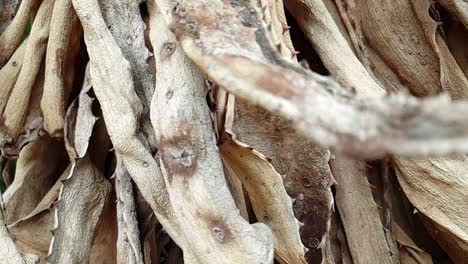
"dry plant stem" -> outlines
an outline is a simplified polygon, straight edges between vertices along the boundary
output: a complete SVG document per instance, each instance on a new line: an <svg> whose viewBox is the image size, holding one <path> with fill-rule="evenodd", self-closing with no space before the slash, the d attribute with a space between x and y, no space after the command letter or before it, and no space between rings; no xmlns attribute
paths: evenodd
<svg viewBox="0 0 468 264"><path fill-rule="evenodd" d="M305 252L305 248L302 244L299 232L299 222L294 216L291 199L284 188L282 178L267 159L263 155L244 144L231 137L219 147L226 166L236 174L241 180L247 191L254 210L258 220L271 228L275 237L275 255L277 260L281 263L307 263L304 256Z"/></svg>
<svg viewBox="0 0 468 264"><path fill-rule="evenodd" d="M326 67L337 79L344 87L351 88L358 88L366 93L362 95L368 95L373 93L373 91L378 91L383 94L384 90L369 74L366 69L361 63L346 40L341 33L339 29L322 0L284 0L288 9L293 15L310 41L313 43L315 49Z"/></svg>
<svg viewBox="0 0 468 264"><path fill-rule="evenodd" d="M55 0L44 0L39 9L36 17L33 23L30 36L29 36L24 55L22 68L7 104L3 114L4 122L4 127L9 138L8 140L15 140L22 130L24 121L28 111L29 101L34 83L38 74L43 57L46 50L47 40L49 33L49 29L50 21Z"/></svg>
<svg viewBox="0 0 468 264"><path fill-rule="evenodd" d="M117 244L117 259L119 264L143 264L143 255L141 250L140 235L138 228L138 224L136 216L136 212L133 188L130 176L121 163L117 165L115 174L116 178L115 184L117 200L118 239Z"/></svg>
<svg viewBox="0 0 468 264"><path fill-rule="evenodd" d="M97 169L88 156L83 157L85 158L74 161L70 174L66 179L62 181L63 185L60 195L56 204L55 218L55 226L53 232L53 238L47 260L51 263L88 263L95 229L100 217L111 190L111 185Z"/></svg>
<svg viewBox="0 0 468 264"><path fill-rule="evenodd" d="M325 147L330 146L339 151L362 157L379 157L387 153L412 154L443 154L464 151L468 148L466 137L468 104L462 102L450 103L447 97L442 97L419 100L413 97L402 95L396 95L387 97L369 98L355 95L328 78L322 77L300 68L296 65L280 59L270 44L261 26L250 26L261 22L254 13L247 17L248 21L242 21L241 16L233 15L240 12L239 8L250 10L252 7L244 3L233 7L229 3L218 0L205 1L181 1L171 16L172 4L161 1L167 20L172 21L172 28L180 41L186 53L212 80L237 96L291 120L296 128L315 142Z"/></svg>
<svg viewBox="0 0 468 264"><path fill-rule="evenodd" d="M267 226L259 223L251 225L242 218L227 187L220 157L217 149L204 91L204 79L202 75L184 54L175 37L168 27L154 2L150 2L149 9L152 32L150 36L155 52L155 59L157 67L156 76L156 87L151 106L151 119L155 129L167 190L186 244L184 250L190 248L199 263L271 263L273 259L273 237Z"/></svg>
<svg viewBox="0 0 468 264"><path fill-rule="evenodd" d="M18 10L15 16L4 32L0 36L0 68L4 66L19 45L27 24L32 15L36 10L42 0L22 0Z"/></svg>
<svg viewBox="0 0 468 264"><path fill-rule="evenodd" d="M159 165L148 150L144 146L138 137L138 118L142 110L142 105L135 92L129 64L125 59L107 27L104 20L99 12L99 6L96 0L73 0L73 5L83 26L85 39L91 62L90 71L94 92L101 105L108 132L118 156L119 156L145 199L150 205L166 230L178 244L182 245L165 186L160 170Z"/></svg>
<svg viewBox="0 0 468 264"><path fill-rule="evenodd" d="M7 106L8 99L15 84L22 67L24 55L28 39L25 40L20 46L14 53L6 65L3 66L0 70L0 82L2 85L2 89L0 89L0 114L3 114L6 104Z"/></svg>
<svg viewBox="0 0 468 264"><path fill-rule="evenodd" d="M337 192L336 197L336 203L344 226L348 244L354 263L360 264L361 263L398 263L398 259L392 259L389 248L387 244L382 224L379 217L377 206L372 197L370 186L365 177L365 163L356 161L340 155L337 159L331 160L332 171L338 182L336 186ZM359 225L353 223L364 223Z"/></svg>
<svg viewBox="0 0 468 264"><path fill-rule="evenodd" d="M65 76L65 68L70 66L73 63L70 61L66 62L66 56L69 52L69 46L72 36L72 30L77 20L76 15L72 7L71 0L66 0L62 1L56 1L54 7L51 20L50 31L46 55L46 67L44 89L43 96L41 102L41 107L44 117L44 130L48 132L51 136L60 136L63 131L66 107L66 102L67 98L66 93L71 87L66 87Z"/></svg>

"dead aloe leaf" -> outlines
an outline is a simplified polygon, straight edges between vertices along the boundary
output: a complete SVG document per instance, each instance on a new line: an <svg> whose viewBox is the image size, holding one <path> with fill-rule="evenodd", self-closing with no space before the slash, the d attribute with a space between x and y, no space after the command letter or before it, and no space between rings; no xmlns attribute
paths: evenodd
<svg viewBox="0 0 468 264"><path fill-rule="evenodd" d="M157 67L155 92L151 106L151 120L154 125L167 189L174 213L178 219L182 233L187 240L183 246L184 254L189 250L200 262L233 263L256 263L271 262L273 258L273 244L271 231L266 225L258 223L252 225L240 216L226 183L221 160L218 151L206 102L205 83L203 76L184 54L164 20L161 12L155 2L150 2L149 8L151 28L150 37L154 50L159 50L155 57ZM190 101L190 107L183 107ZM200 243L194 241L207 241Z"/></svg>
<svg viewBox="0 0 468 264"><path fill-rule="evenodd" d="M39 138L43 134L41 131L43 120L42 116L42 112L40 108L40 102L43 90L44 80L44 69L43 65L42 65L37 78L35 82L29 102L28 111L21 132L16 139L9 138L9 136L4 137L7 134L1 133L0 134L3 137L1 142L2 150L2 154L8 157L17 157L22 148L27 144Z"/></svg>
<svg viewBox="0 0 468 264"><path fill-rule="evenodd" d="M268 157L271 158L271 162L275 169L282 175L285 189L295 201L293 205L294 213L298 220L304 224L300 230L302 242L307 247L306 260L310 263L321 262L324 257L330 218L333 205L333 198L331 190L333 179L329 165L330 154L329 150L318 147L309 140L291 128L290 124L282 118L257 107L248 104L241 100L236 100L234 130L239 139Z"/></svg>
<svg viewBox="0 0 468 264"><path fill-rule="evenodd" d="M398 263L398 259L393 258L385 237L383 226L380 219L378 210L372 196L371 187L366 180L366 164L339 155L336 159L331 160L332 171L338 182L336 186L336 202L344 228L351 255L354 263Z"/></svg>
<svg viewBox="0 0 468 264"><path fill-rule="evenodd" d="M396 240L400 246L400 260L402 264L432 264L432 257L427 253L418 247L404 231L395 223L392 228Z"/></svg>
<svg viewBox="0 0 468 264"><path fill-rule="evenodd" d="M26 146L21 152L17 162L15 177L13 183L7 190L4 195L5 205L5 223L10 224L18 220L27 216L38 204L57 180L66 166L67 162L67 158L62 143L54 141L47 137L43 137Z"/></svg>
<svg viewBox="0 0 468 264"><path fill-rule="evenodd" d="M76 55L79 50L81 37L80 30L77 30L77 24L78 20L72 6L71 0L55 1L50 24L50 30L45 61L46 61L46 68L44 89L44 93L41 102L41 108L44 114L44 130L48 132L52 137L61 137L63 130L67 100L72 87L70 81L66 82L66 78L73 80L74 60Z"/></svg>
<svg viewBox="0 0 468 264"><path fill-rule="evenodd" d="M116 210L116 206L114 202L116 197L114 193L112 193L108 200L112 202L107 203L101 215L101 219L96 227L95 235L94 237L90 255L89 263L109 264L113 264L117 263L117 234L118 232L116 215L117 216Z"/></svg>
<svg viewBox="0 0 468 264"><path fill-rule="evenodd" d="M55 226L53 232L53 239L47 260L53 263L88 263L93 239L97 224L103 211L104 206L108 199L111 188L110 183L102 175L90 160L88 155L74 163L69 176L62 182L63 186L58 200L55 207Z"/></svg>
<svg viewBox="0 0 468 264"><path fill-rule="evenodd" d="M331 74L335 76L340 83L345 87L359 89L363 95L369 95L374 92L378 92L382 95L384 91L380 85L375 81L355 54L346 40L340 30L325 4L323 0L285 0L286 7L292 13L307 37L313 44L322 61Z"/></svg>
<svg viewBox="0 0 468 264"><path fill-rule="evenodd" d="M244 8L255 8L245 3L232 6L227 2L180 1L175 10L173 4L162 1L161 5L167 21L173 21L173 29L187 54L212 80L237 96L291 120L300 131L322 146L333 146L336 150L362 157L378 157L387 153L412 154L428 154L432 153L443 154L460 151L468 144L465 140L466 123L468 104L462 103L449 103L448 98L441 97L422 100L403 95L374 98L366 98L354 95L329 78L322 77L302 69L296 65L280 59L272 47L263 42L260 46L256 41L254 30L258 30L263 35L262 26L258 24L256 15L249 17L252 21L241 21L241 15L232 16ZM206 10L203 6L219 5L219 8ZM217 18L207 21L198 20L207 16ZM193 34L192 24L201 25L194 30L198 33ZM226 32L219 35L212 32L212 28L217 28L216 32ZM242 23L253 23L254 28L246 26ZM225 21L215 25L215 21ZM267 58L263 54L272 55Z"/></svg>
<svg viewBox="0 0 468 264"><path fill-rule="evenodd" d="M92 107L93 99L87 94L92 86L89 74L89 67L87 67L83 85L79 95L72 103L68 109L66 114L64 132L65 130L65 145L72 161L84 157L87 151L89 143L95 123L97 119L92 112Z"/></svg>
<svg viewBox="0 0 468 264"><path fill-rule="evenodd" d="M53 6L55 0L44 0L39 9L36 17L33 23L30 36L29 36L24 55L23 64L15 85L10 96L3 115L4 122L3 126L7 137L14 139L16 139L22 130L25 119L27 115L30 98L35 81L40 69L41 63L46 50L47 39L49 35L50 18L52 14Z"/></svg>
<svg viewBox="0 0 468 264"><path fill-rule="evenodd" d="M39 258L34 255L22 255L18 249L14 242L11 238L3 220L4 216L3 211L3 202L2 195L0 192L0 263L23 264L34 264L39 262Z"/></svg>
<svg viewBox="0 0 468 264"><path fill-rule="evenodd" d="M458 245L459 249L453 251L449 248L445 248L454 261L462 259L456 256L468 256L468 224L466 220L466 215L468 203L466 195L466 190L468 190L468 181L465 176L466 168L468 165L468 159L464 156L457 156L457 157L426 160L416 158L410 159L395 158L396 170L399 182L411 203L422 213L433 221L445 232L435 233L437 240L442 239L443 236L448 236L449 240L455 241ZM444 243L440 245L444 248Z"/></svg>
<svg viewBox="0 0 468 264"><path fill-rule="evenodd" d="M136 213L133 188L130 177L121 161L118 161L117 167L115 173L116 182L117 210L118 230L117 253L117 257L118 263L125 264L143 264L143 255L141 250L140 235Z"/></svg>
<svg viewBox="0 0 468 264"><path fill-rule="evenodd" d="M268 160L258 152L239 142L231 135L231 139L224 142L220 147L220 151L227 167L235 173L241 180L247 191L255 213L260 222L264 223L271 227L275 238L275 254L279 263L306 263L304 255L306 250L302 244L299 232L299 221L295 218L292 207L292 201L284 189L282 177L276 171Z"/></svg>
<svg viewBox="0 0 468 264"><path fill-rule="evenodd" d="M169 198L165 189L165 184L159 166L149 150L145 148L146 141L139 131L139 118L144 108L135 91L129 63L123 56L104 20L99 12L100 8L98 2L94 0L73 0L72 3L84 29L84 34L90 59L90 73L93 84L93 89L100 104L109 135L118 155L120 155L130 175L147 201L151 206L158 218L172 238L180 243L177 224L173 218L173 211L168 205Z"/></svg>
<svg viewBox="0 0 468 264"><path fill-rule="evenodd" d="M11 92L16 82L22 66L24 55L25 50L28 39L26 39L14 53L6 65L3 66L0 71L0 83L2 83L2 89L0 89L0 112L2 115Z"/></svg>
<svg viewBox="0 0 468 264"><path fill-rule="evenodd" d="M5 30L1 33L0 38L0 67L3 67L15 50L19 45L24 31L28 22L32 15L37 9L42 0L25 0L21 2L15 16L11 22Z"/></svg>

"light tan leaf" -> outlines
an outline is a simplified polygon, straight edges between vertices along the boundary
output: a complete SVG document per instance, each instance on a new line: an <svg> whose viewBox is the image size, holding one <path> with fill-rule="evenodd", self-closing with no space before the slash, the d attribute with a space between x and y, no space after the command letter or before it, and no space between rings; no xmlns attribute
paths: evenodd
<svg viewBox="0 0 468 264"><path fill-rule="evenodd" d="M393 224L392 228L395 238L400 246L400 260L402 264L432 264L432 257L427 253L418 247L411 239L397 224Z"/></svg>
<svg viewBox="0 0 468 264"><path fill-rule="evenodd" d="M23 0L20 4L15 16L11 22L5 30L1 33L0 38L0 67L3 67L20 44L21 38L28 22L31 17L36 11L42 1L43 0Z"/></svg>
<svg viewBox="0 0 468 264"><path fill-rule="evenodd" d="M49 33L50 18L52 14L53 6L55 0L44 0L39 9L33 23L26 47L22 67L3 114L4 123L3 125L6 133L5 137L15 140L22 130L27 114L31 95L36 78L39 72L42 60L46 50L47 40Z"/></svg>
<svg viewBox="0 0 468 264"><path fill-rule="evenodd" d="M66 113L64 130L65 132L65 146L72 161L73 160L83 158L86 154L95 123L97 119L92 112L92 107L93 99L87 94L92 86L89 74L89 66L86 69L85 77L81 91L79 95L72 103Z"/></svg>
<svg viewBox="0 0 468 264"><path fill-rule="evenodd" d="M383 226L380 219L378 209L373 199L370 185L366 180L366 164L343 156L339 156L330 161L333 173L339 183L336 186L336 202L344 228L351 255L354 263L397 263L397 260L392 259L392 255L386 240Z"/></svg>
<svg viewBox="0 0 468 264"><path fill-rule="evenodd" d="M65 168L68 162L62 143L54 141L47 137L43 137L26 146L21 152L17 162L16 169L15 178L12 185L8 188L4 195L5 205L5 223L10 224L28 215L38 204L58 179Z"/></svg>
<svg viewBox="0 0 468 264"><path fill-rule="evenodd" d="M93 238L99 220L109 196L111 189L110 183L102 175L91 161L87 155L83 158L78 160L73 164L69 177L62 181L63 185L60 195L55 207L55 224L53 232L53 238L47 260L53 263L88 263L90 255Z"/></svg>
<svg viewBox="0 0 468 264"><path fill-rule="evenodd" d="M268 225L272 230L275 237L275 255L280 263L306 263L304 255L306 250L302 244L299 232L299 221L295 218L292 207L292 201L284 188L282 178L267 159L263 155L244 144L238 141L231 134L231 139L224 142L220 147L220 151L227 167L231 170L239 177L248 193L255 213L259 221Z"/></svg>
<svg viewBox="0 0 468 264"><path fill-rule="evenodd" d="M44 114L44 130L48 132L52 137L62 137L67 103L74 75L74 61L80 47L80 42L82 34L81 29L78 29L77 24L78 20L72 7L71 0L55 1L50 24L50 30L45 61L46 65L44 92L41 102L41 108Z"/></svg>
<svg viewBox="0 0 468 264"><path fill-rule="evenodd" d="M189 249L199 263L270 263L273 258L273 240L271 232L267 226L260 223L250 224L240 216L226 183L222 165L215 139L204 92L205 84L203 76L184 54L165 21L155 2L150 2L149 8L151 28L150 36L155 53L155 59L157 67L155 92L151 106L151 120L155 129L166 186L174 213L178 220L182 233L186 240L183 246L184 256ZM188 261L185 255L184 260ZM195 241L205 241L200 243Z"/></svg>

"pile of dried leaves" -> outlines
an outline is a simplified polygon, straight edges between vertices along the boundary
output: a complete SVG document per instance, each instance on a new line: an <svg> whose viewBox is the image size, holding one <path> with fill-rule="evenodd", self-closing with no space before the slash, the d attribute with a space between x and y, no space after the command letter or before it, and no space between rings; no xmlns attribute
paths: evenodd
<svg viewBox="0 0 468 264"><path fill-rule="evenodd" d="M0 134L2 185L5 190L0 197L0 263L274 263L440 263L468 263L468 158L463 153L468 153L468 101L451 99L468 99L468 2L461 0L318 0L104 0L8 0L0 3Z"/></svg>

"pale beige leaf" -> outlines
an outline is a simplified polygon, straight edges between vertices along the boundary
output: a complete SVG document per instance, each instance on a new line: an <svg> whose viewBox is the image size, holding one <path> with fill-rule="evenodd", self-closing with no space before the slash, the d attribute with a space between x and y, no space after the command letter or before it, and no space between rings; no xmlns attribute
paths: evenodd
<svg viewBox="0 0 468 264"><path fill-rule="evenodd" d="M294 216L291 199L286 192L284 187L282 178L267 159L263 155L244 144L238 141L231 135L232 138L223 143L219 148L226 166L232 170L241 180L247 191L255 213L259 221L270 226L275 237L275 256L280 263L306 263L304 255L305 251L299 233L299 222Z"/></svg>

